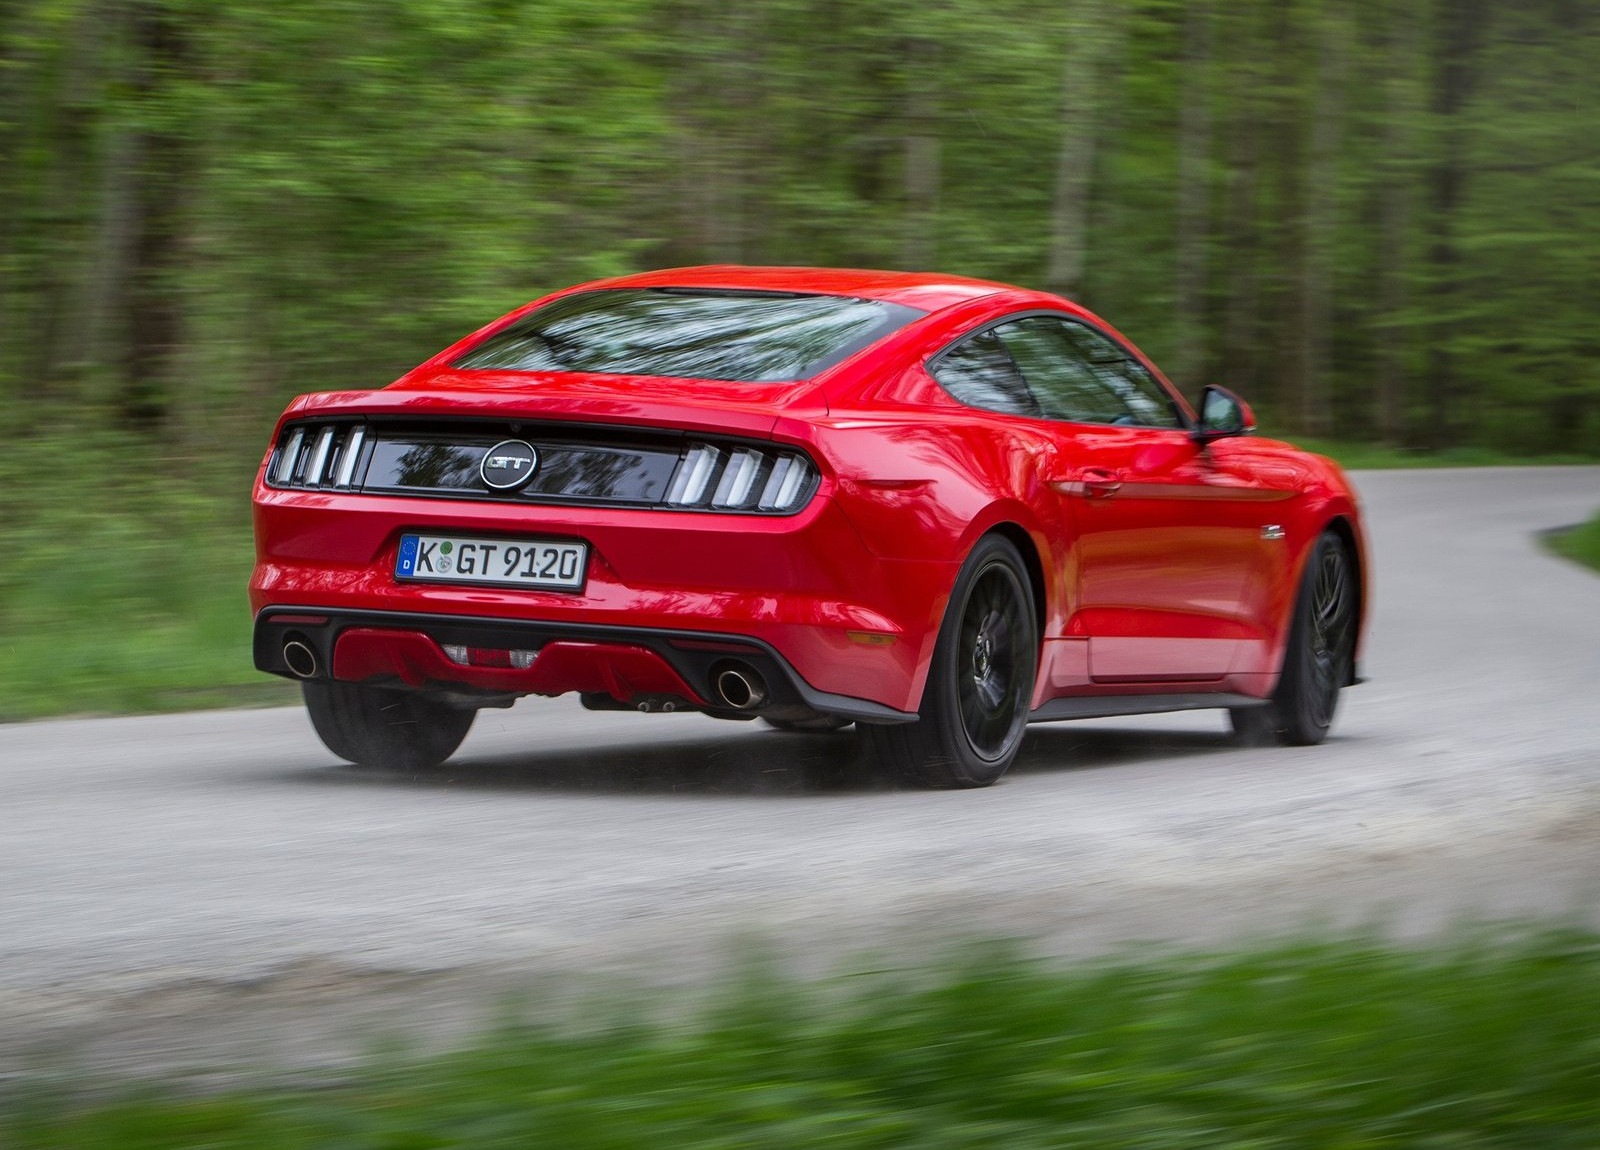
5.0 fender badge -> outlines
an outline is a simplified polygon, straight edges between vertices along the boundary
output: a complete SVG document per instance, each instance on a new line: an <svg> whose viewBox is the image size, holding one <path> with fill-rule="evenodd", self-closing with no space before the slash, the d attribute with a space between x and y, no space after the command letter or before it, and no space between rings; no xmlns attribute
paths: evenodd
<svg viewBox="0 0 1600 1150"><path fill-rule="evenodd" d="M485 485L494 490L508 491L522 486L536 473L539 461L538 451L530 444L521 440L505 440L496 444L486 452L480 465L480 475Z"/></svg>

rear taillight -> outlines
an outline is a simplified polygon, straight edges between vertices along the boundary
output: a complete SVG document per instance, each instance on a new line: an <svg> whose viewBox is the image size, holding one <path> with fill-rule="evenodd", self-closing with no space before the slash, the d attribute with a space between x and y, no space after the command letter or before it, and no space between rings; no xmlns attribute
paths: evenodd
<svg viewBox="0 0 1600 1150"><path fill-rule="evenodd" d="M366 426L358 423L297 424L287 429L270 464L267 477L270 484L277 487L349 489L360 484L357 469L366 439Z"/></svg>
<svg viewBox="0 0 1600 1150"><path fill-rule="evenodd" d="M512 491L486 490L476 471L493 435L503 440L510 432L501 424L480 433L447 436L437 432L396 431L347 419L292 423L283 430L264 477L270 487L317 491L403 490L436 497L525 499L558 503L568 501L631 503L635 505L733 513L785 515L800 511L816 492L821 478L817 465L801 450L769 444L677 438L641 446L637 438L592 447L567 437L538 438L542 469L533 480Z"/></svg>
<svg viewBox="0 0 1600 1150"><path fill-rule="evenodd" d="M820 474L809 459L796 452L775 448L692 443L678 464L664 501L672 507L785 514L801 509L815 491Z"/></svg>

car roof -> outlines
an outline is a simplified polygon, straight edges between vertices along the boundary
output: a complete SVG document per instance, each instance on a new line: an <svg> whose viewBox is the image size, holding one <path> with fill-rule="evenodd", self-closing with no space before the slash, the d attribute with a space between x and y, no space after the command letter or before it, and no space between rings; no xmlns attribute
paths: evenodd
<svg viewBox="0 0 1600 1150"><path fill-rule="evenodd" d="M577 289L674 287L809 293L848 296L890 302L930 312L990 295L1017 292L1016 288L999 283L951 275L874 270L808 267L764 267L733 265L708 265L655 271L592 282Z"/></svg>

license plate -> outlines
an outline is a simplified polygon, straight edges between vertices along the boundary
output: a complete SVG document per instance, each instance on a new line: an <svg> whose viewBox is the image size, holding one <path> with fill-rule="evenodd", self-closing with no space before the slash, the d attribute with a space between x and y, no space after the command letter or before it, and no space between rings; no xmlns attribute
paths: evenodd
<svg viewBox="0 0 1600 1150"><path fill-rule="evenodd" d="M580 542L494 539L426 534L405 534L401 538L395 573L398 579L459 584L475 584L563 590L581 590L585 583L587 545Z"/></svg>

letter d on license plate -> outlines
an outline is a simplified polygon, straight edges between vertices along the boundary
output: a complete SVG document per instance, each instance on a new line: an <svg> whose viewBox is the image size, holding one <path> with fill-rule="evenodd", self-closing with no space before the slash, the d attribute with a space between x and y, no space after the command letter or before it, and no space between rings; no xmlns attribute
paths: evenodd
<svg viewBox="0 0 1600 1150"><path fill-rule="evenodd" d="M401 537L395 572L398 580L559 590L581 590L585 583L587 547L583 542L499 539L431 534L406 534Z"/></svg>

